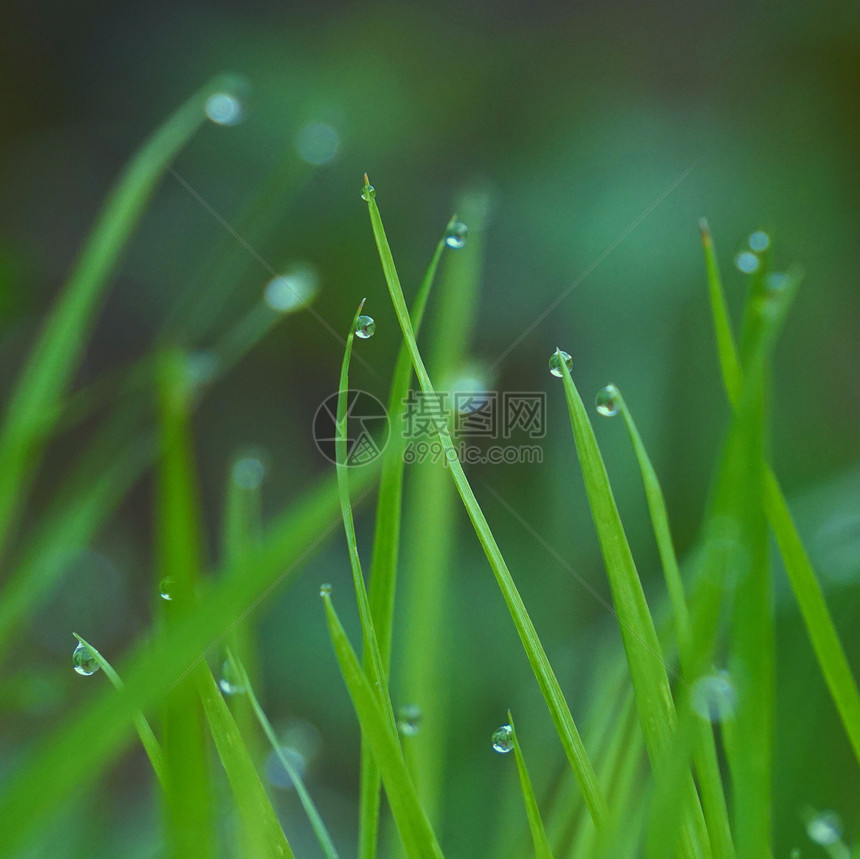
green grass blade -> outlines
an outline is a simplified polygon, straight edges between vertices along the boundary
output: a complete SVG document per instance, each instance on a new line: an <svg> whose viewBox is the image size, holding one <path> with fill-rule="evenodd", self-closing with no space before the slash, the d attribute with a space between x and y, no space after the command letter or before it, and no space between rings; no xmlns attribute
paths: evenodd
<svg viewBox="0 0 860 859"><path fill-rule="evenodd" d="M134 723L142 744L160 784L165 786L165 766L163 750L146 718L140 711L134 715ZM90 651L105 674L115 689L119 690L123 688L123 684L119 676L103 655L79 635L73 633L74 637Z"/></svg>
<svg viewBox="0 0 860 859"><path fill-rule="evenodd" d="M388 414L392 424L388 445L384 452L377 504L368 596L377 636L383 669L387 677L390 670L391 648L402 510L404 463L403 454L405 449L403 403L407 396L412 375L411 359L404 341L399 350L388 403ZM361 762L361 784L359 840L358 852L360 859L374 859L377 850L381 780L372 755L363 750ZM439 263L446 245L444 235L439 241L414 301L411 316L415 330L419 330Z"/></svg>
<svg viewBox="0 0 860 859"><path fill-rule="evenodd" d="M450 472L508 607L527 656L551 714L567 757L576 776L592 816L599 825L606 819L606 806L593 769L558 682L530 618L481 509L458 460L446 426L440 424L437 429L449 463ZM434 390L419 351L392 255L384 230L374 195L368 192L369 184L365 176L370 219L383 270L398 320L409 350L416 376L425 395L433 396Z"/></svg>
<svg viewBox="0 0 860 859"><path fill-rule="evenodd" d="M255 693L249 676L243 664L232 651L228 651L228 658L234 669L237 681L246 696L263 732L271 745L279 761L289 776L312 827L322 850L327 859L337 859L338 855L330 835L304 783L301 774L284 753L278 738Z"/></svg>
<svg viewBox="0 0 860 859"><path fill-rule="evenodd" d="M255 842L267 857L294 857L293 853L246 747L239 729L208 668L204 668L196 673L199 693L217 751L232 789L244 826L255 833Z"/></svg>
<svg viewBox="0 0 860 859"><path fill-rule="evenodd" d="M4 545L12 523L23 504L24 494L39 451L59 415L60 400L83 353L101 298L126 244L167 166L205 120L204 103L213 88L211 82L179 108L144 144L125 169L107 200L65 287L49 317L12 394L0 436L0 551Z"/></svg>
<svg viewBox="0 0 860 859"><path fill-rule="evenodd" d="M676 718L670 687L657 635L621 521L592 427L566 364L557 350L575 442L593 518L601 546L632 679L649 757L658 779L671 745ZM709 855L709 845L703 844L704 823L692 779L689 780L682 808L681 856Z"/></svg>
<svg viewBox="0 0 860 859"><path fill-rule="evenodd" d="M525 806L534 846L534 852L536 859L552 859L552 854L531 781L525 762L514 722L510 711L508 711L508 721L513 731L514 752Z"/></svg>
<svg viewBox="0 0 860 859"><path fill-rule="evenodd" d="M413 784L407 771L396 735L391 732L387 717L380 703L378 694L371 686L351 646L332 604L329 589L324 585L321 591L324 603L328 628L338 662L359 720L362 736L370 745L381 774L391 810L405 850L410 859L421 857L441 857L442 853L426 815L418 801Z"/></svg>

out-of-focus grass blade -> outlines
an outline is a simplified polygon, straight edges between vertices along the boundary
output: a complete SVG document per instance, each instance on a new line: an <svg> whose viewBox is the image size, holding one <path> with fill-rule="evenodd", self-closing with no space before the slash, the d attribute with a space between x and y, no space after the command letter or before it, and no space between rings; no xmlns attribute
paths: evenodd
<svg viewBox="0 0 860 859"><path fill-rule="evenodd" d="M283 751L281 744L255 693L249 676L244 666L234 653L228 651L228 658L234 669L237 683L247 697L251 707L263 731L271 745L278 759L290 778L323 851L327 859L337 859L338 854L329 833L305 785L301 774Z"/></svg>
<svg viewBox="0 0 860 859"><path fill-rule="evenodd" d="M134 716L134 723L142 744L157 777L163 787L165 784L165 770L164 753L151 727L142 712L137 712ZM115 689L119 690L123 688L123 684L119 676L104 656L82 637L73 632L74 637L89 650Z"/></svg>
<svg viewBox="0 0 860 859"><path fill-rule="evenodd" d="M377 693L371 686L349 642L332 604L328 587L324 585L321 591L325 607L327 623L337 659L360 723L362 736L370 744L383 781L391 810L405 850L409 857L441 857L442 853L426 815L419 802L404 762L396 734L392 733Z"/></svg>
<svg viewBox="0 0 860 859"><path fill-rule="evenodd" d="M228 561L213 579L219 583L207 589L205 585L194 612L139 645L120 671L126 682L122 691L99 696L72 713L62 725L28 754L25 765L7 775L0 798L0 855L10 855L68 795L93 778L127 740L134 713L151 707L242 619L258 606L277 586L284 586L294 578L301 563L333 533L340 522L338 490L333 479L321 483L278 516L267 529L260 546L236 561ZM362 499L377 476L374 464L361 469L351 482Z"/></svg>
<svg viewBox="0 0 860 859"><path fill-rule="evenodd" d="M786 500L772 469L767 466L764 478L764 507L770 525L773 530L784 565L821 670L857 760L860 764L860 692L834 624L820 584L795 526ZM740 403L741 372L733 336L729 327L726 334L728 316L724 292L716 267L713 243L705 224L703 240L708 273L708 282L724 384L731 405L737 410Z"/></svg>
<svg viewBox="0 0 860 859"><path fill-rule="evenodd" d="M293 853L231 713L218 688L210 671L205 667L195 673L199 693L214 742L245 826L254 831L257 844L265 851L262 855L273 857L294 857Z"/></svg>
<svg viewBox="0 0 860 859"><path fill-rule="evenodd" d="M450 471L506 602L528 658L554 721L565 752L578 779L591 814L599 826L606 818L606 804L598 785L594 771L558 682L530 618L485 518L466 478L444 423L440 421L436 427L448 460ZM425 395L432 397L435 393L418 348L394 262L373 192L365 175L365 191L372 228L392 302L405 339L420 386Z"/></svg>
<svg viewBox="0 0 860 859"><path fill-rule="evenodd" d="M159 580L170 582L171 601L164 601L164 614L169 625L194 612L201 559L200 513L193 463L194 458L190 432L190 391L182 354L171 350L160 355L158 384L161 441L156 512L156 534ZM163 730L167 783L165 800L168 844L173 856L216 856L214 801L203 713L194 682L201 683L208 670L202 663L169 691L164 708Z"/></svg>
<svg viewBox="0 0 860 859"><path fill-rule="evenodd" d="M565 361L557 351L574 437L593 518L600 542L633 683L648 752L658 780L672 741L676 718L671 692L658 638L614 499L605 468L589 419ZM700 856L710 854L701 810L693 782L690 777L680 812L682 819L680 856Z"/></svg>
<svg viewBox="0 0 860 859"><path fill-rule="evenodd" d="M404 462L403 455L405 448L403 402L407 397L412 374L410 355L404 341L399 350L388 403L388 414L392 423L389 440L383 458L377 504L368 596L377 636L384 674L389 675L402 510ZM359 859L374 859L377 847L381 780L373 756L362 748L359 841ZM444 235L439 241L414 301L411 316L415 330L419 330L429 296L445 245Z"/></svg>
<svg viewBox="0 0 860 859"><path fill-rule="evenodd" d="M512 737L514 745L514 750L523 797L533 841L536 859L552 859L552 854L544 826L522 751L514 722L510 711L508 711L508 722L512 729Z"/></svg>
<svg viewBox="0 0 860 859"><path fill-rule="evenodd" d="M123 250L167 166L205 120L204 104L214 87L211 81L174 113L144 144L124 170L107 200L65 287L51 313L12 394L0 436L0 551L24 501L26 489L41 447L59 416L60 399L77 366L86 343L104 290Z"/></svg>

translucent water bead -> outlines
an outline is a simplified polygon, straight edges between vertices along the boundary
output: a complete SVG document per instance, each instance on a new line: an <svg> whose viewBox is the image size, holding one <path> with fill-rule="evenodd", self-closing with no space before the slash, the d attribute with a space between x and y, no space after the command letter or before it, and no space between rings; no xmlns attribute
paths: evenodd
<svg viewBox="0 0 860 859"><path fill-rule="evenodd" d="M79 643L74 650L72 659L74 670L78 673L84 676L90 676L99 670L99 665L94 655L88 647L82 643Z"/></svg>
<svg viewBox="0 0 860 859"><path fill-rule="evenodd" d="M619 391L615 385L611 384L601 389L596 396L596 409L599 414L607 417L611 417L617 414L620 408L619 399Z"/></svg>
<svg viewBox="0 0 860 859"><path fill-rule="evenodd" d="M506 754L513 750L514 746L513 729L511 725L506 724L499 727L492 735L491 740L493 749L500 754Z"/></svg>
<svg viewBox="0 0 860 859"><path fill-rule="evenodd" d="M360 315L356 321L355 333L357 337L364 339L368 339L374 335L376 328L376 324L373 318L365 315Z"/></svg>
<svg viewBox="0 0 860 859"><path fill-rule="evenodd" d="M549 359L549 369L552 375L560 378L563 376L562 365L562 360L570 373L572 371L573 361L571 355L563 351L555 351Z"/></svg>
<svg viewBox="0 0 860 859"><path fill-rule="evenodd" d="M445 241L448 247L454 249L460 249L465 246L468 234L468 227L464 222L456 221L447 229Z"/></svg>

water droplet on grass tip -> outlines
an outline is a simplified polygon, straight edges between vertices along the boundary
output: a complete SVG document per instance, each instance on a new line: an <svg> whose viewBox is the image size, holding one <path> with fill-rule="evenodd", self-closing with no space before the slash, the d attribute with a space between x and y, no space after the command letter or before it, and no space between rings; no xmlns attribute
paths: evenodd
<svg viewBox="0 0 860 859"><path fill-rule="evenodd" d="M238 124L243 121L245 114L244 106L236 96L227 92L219 92L211 95L207 100L205 106L206 116L212 121L219 125L230 126Z"/></svg>
<svg viewBox="0 0 860 859"><path fill-rule="evenodd" d="M404 736L413 736L418 733L423 716L420 708L416 705L404 705L398 709L397 716L397 727L400 734Z"/></svg>
<svg viewBox="0 0 860 859"><path fill-rule="evenodd" d="M245 489L251 490L259 488L265 476L265 466L258 458L251 456L245 456L236 460L233 465L231 475L233 482L239 486Z"/></svg>
<svg viewBox="0 0 860 859"><path fill-rule="evenodd" d="M735 689L728 674L722 670L699 678L693 686L691 702L693 709L703 718L713 722L721 722L733 717L736 703L736 694Z"/></svg>
<svg viewBox="0 0 860 859"><path fill-rule="evenodd" d="M514 749L513 728L507 724L501 726L493 733L491 738L492 744L492 748L497 752L503 754L508 753Z"/></svg>
<svg viewBox="0 0 860 859"><path fill-rule="evenodd" d="M448 247L454 249L460 249L465 246L468 234L468 228L465 223L458 221L451 224L446 233L445 241Z"/></svg>
<svg viewBox="0 0 860 859"><path fill-rule="evenodd" d="M226 695L233 695L244 694L247 690L246 686L239 679L238 673L229 659L227 659L223 662L221 674L218 684L222 692Z"/></svg>
<svg viewBox="0 0 860 859"><path fill-rule="evenodd" d="M319 592L322 597L330 596L332 592L332 588L331 584L325 583L320 586Z"/></svg>
<svg viewBox="0 0 860 859"><path fill-rule="evenodd" d="M375 198L376 194L375 188L371 185L366 185L362 188L361 195L362 200L369 201Z"/></svg>
<svg viewBox="0 0 860 859"><path fill-rule="evenodd" d="M756 254L749 251L745 251L737 255L735 259L735 265L740 271L746 274L750 274L754 272L759 268L760 262Z"/></svg>
<svg viewBox="0 0 860 859"><path fill-rule="evenodd" d="M596 396L596 409L598 413L604 416L609 417L616 415L619 410L619 400L618 402L619 391L615 385L611 384L601 389Z"/></svg>
<svg viewBox="0 0 860 859"><path fill-rule="evenodd" d="M175 583L173 579L167 576L166 578L162 579L159 585L159 594L162 599L166 601L172 601L174 597L174 589Z"/></svg>
<svg viewBox="0 0 860 859"><path fill-rule="evenodd" d="M376 328L376 324L373 318L365 315L360 315L356 321L355 332L356 336L362 339L368 339L374 335Z"/></svg>
<svg viewBox="0 0 860 859"><path fill-rule="evenodd" d="M73 667L76 672L84 676L90 676L99 670L99 665L95 657L88 647L82 643L78 643L73 652Z"/></svg>
<svg viewBox="0 0 860 859"><path fill-rule="evenodd" d="M300 157L307 163L313 166L321 166L328 163L334 159L338 152L340 144L339 136L336 130L323 122L311 122L303 127L298 133L295 140L296 149Z"/></svg>
<svg viewBox="0 0 860 859"><path fill-rule="evenodd" d="M265 763L266 778L272 786L285 790L294 789L295 785L292 776L284 766L276 752L272 751L268 756ZM303 755L294 748L287 746L282 746L280 750L298 777L303 778L307 767L307 763Z"/></svg>
<svg viewBox="0 0 860 859"><path fill-rule="evenodd" d="M563 351L558 351L553 353L549 360L549 369L552 374L559 378L563 376L562 366L561 362L563 361L569 372L572 372L573 361L571 355Z"/></svg>
<svg viewBox="0 0 860 859"><path fill-rule="evenodd" d="M842 820L838 813L832 810L824 810L809 818L806 823L807 836L815 843L824 846L835 844L841 840L844 829Z"/></svg>
<svg viewBox="0 0 860 859"><path fill-rule="evenodd" d="M759 253L765 251L770 245L770 238L767 233L760 231L755 231L750 236L748 240L749 247L754 251Z"/></svg>

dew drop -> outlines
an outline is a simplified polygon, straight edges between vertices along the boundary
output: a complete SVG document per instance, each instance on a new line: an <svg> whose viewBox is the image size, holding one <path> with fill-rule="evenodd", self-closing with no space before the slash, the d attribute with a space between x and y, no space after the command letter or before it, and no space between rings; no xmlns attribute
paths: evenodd
<svg viewBox="0 0 860 859"><path fill-rule="evenodd" d="M244 489L251 490L259 488L265 476L265 467L262 461L256 457L252 456L243 456L235 461L232 468L231 475L233 482Z"/></svg>
<svg viewBox="0 0 860 859"><path fill-rule="evenodd" d="M762 231L755 231L750 236L748 240L749 247L755 252L759 253L767 250L770 245L770 238L768 234Z"/></svg>
<svg viewBox="0 0 860 859"><path fill-rule="evenodd" d="M73 652L73 666L75 671L80 674L86 676L92 675L99 670L99 665L95 657L89 648L82 643L78 643Z"/></svg>
<svg viewBox="0 0 860 859"><path fill-rule="evenodd" d="M229 659L227 659L223 662L221 674L218 684L222 692L226 695L235 695L244 694L247 690L246 686L241 682L238 673Z"/></svg>
<svg viewBox="0 0 860 859"><path fill-rule="evenodd" d="M376 197L376 193L375 188L371 185L368 184L363 187L361 193L361 198L368 202Z"/></svg>
<svg viewBox="0 0 860 859"><path fill-rule="evenodd" d="M840 841L844 830L842 819L837 812L830 810L824 810L809 818L806 823L807 834L811 841L822 846L832 845Z"/></svg>
<svg viewBox="0 0 860 859"><path fill-rule="evenodd" d="M320 586L319 592L321 597L327 597L331 595L332 591L332 585L329 583L325 583Z"/></svg>
<svg viewBox="0 0 860 859"><path fill-rule="evenodd" d="M374 335L376 328L376 323L372 317L365 315L360 315L356 321L355 332L356 336L362 339L369 339Z"/></svg>
<svg viewBox="0 0 860 859"><path fill-rule="evenodd" d="M600 390L596 397L596 409L599 414L607 417L611 417L617 414L619 410L619 400L618 402L619 391L615 385L609 384Z"/></svg>
<svg viewBox="0 0 860 859"><path fill-rule="evenodd" d="M786 274L782 272L770 272L765 279L765 288L771 295L775 295L781 292L785 287L788 281L788 278Z"/></svg>
<svg viewBox="0 0 860 859"><path fill-rule="evenodd" d="M323 122L311 122L303 127L298 133L295 140L296 149L300 157L307 163L313 166L322 166L332 161L337 155L340 145L339 135L335 129Z"/></svg>
<svg viewBox="0 0 860 859"><path fill-rule="evenodd" d="M416 705L404 705L399 708L397 714L397 727L400 734L404 736L413 736L418 733L423 716L420 708Z"/></svg>
<svg viewBox="0 0 860 859"><path fill-rule="evenodd" d="M245 111L242 102L233 94L226 92L217 92L208 97L205 106L206 116L213 122L220 125L231 126L241 123L245 117Z"/></svg>
<svg viewBox="0 0 860 859"><path fill-rule="evenodd" d="M750 274L754 272L759 268L760 262L756 254L750 251L744 251L736 256L735 261L736 267L742 272L746 274Z"/></svg>
<svg viewBox="0 0 860 859"><path fill-rule="evenodd" d="M501 726L493 733L491 739L492 743L492 747L497 753L506 754L513 750L514 746L513 729L510 725L506 724Z"/></svg>
<svg viewBox="0 0 860 859"><path fill-rule="evenodd" d="M468 228L466 224L457 220L447 229L445 240L447 247L454 249L460 249L465 246L468 234Z"/></svg>
<svg viewBox="0 0 860 859"><path fill-rule="evenodd" d="M570 373L572 371L573 363L572 357L568 353L558 350L552 354L549 360L549 369L552 375L559 377L563 377L562 364L562 360Z"/></svg>
<svg viewBox="0 0 860 859"><path fill-rule="evenodd" d="M264 290L264 301L273 310L280 313L288 313L296 310L308 304L313 298L317 292L318 278L316 270L308 264L299 264L269 281Z"/></svg>
<svg viewBox="0 0 860 859"><path fill-rule="evenodd" d="M159 593L161 598L166 601L172 601L174 598L174 593L175 583L173 579L167 576L166 578L162 579L159 585Z"/></svg>
<svg viewBox="0 0 860 859"><path fill-rule="evenodd" d="M727 672L719 671L699 678L693 686L691 702L693 709L703 718L713 722L720 722L733 718L736 702L736 694L735 689Z"/></svg>
<svg viewBox="0 0 860 859"><path fill-rule="evenodd" d="M267 780L272 786L284 790L295 789L293 777L273 750L268 756L265 763L265 772ZM288 746L282 746L280 750L292 769L299 778L303 778L306 770L307 764L304 756L295 748Z"/></svg>

